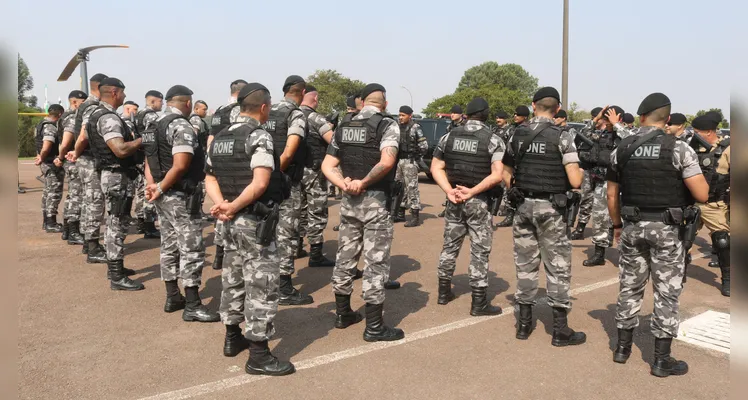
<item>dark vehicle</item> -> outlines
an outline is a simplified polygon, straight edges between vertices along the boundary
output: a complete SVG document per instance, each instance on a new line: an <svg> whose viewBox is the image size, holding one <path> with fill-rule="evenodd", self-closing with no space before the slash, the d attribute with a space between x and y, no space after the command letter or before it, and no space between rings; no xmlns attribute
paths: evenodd
<svg viewBox="0 0 748 400"><path fill-rule="evenodd" d="M428 143L428 149L426 153L423 157L423 162L419 162L419 167L420 171L425 173L431 180L430 168L433 152L441 137L443 137L446 133L451 121L448 119L417 119L416 121L421 127L424 135Z"/></svg>
<svg viewBox="0 0 748 400"><path fill-rule="evenodd" d="M584 123L581 123L569 122L568 125L569 126L573 128L577 131L579 131L586 126Z"/></svg>

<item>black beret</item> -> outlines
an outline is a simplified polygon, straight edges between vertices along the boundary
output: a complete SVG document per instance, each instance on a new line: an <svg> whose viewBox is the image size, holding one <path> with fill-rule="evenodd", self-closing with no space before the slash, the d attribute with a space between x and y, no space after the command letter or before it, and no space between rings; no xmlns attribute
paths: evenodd
<svg viewBox="0 0 748 400"><path fill-rule="evenodd" d="M164 99L164 95L160 92L156 90L149 90L145 95L145 97L155 97L160 99Z"/></svg>
<svg viewBox="0 0 748 400"><path fill-rule="evenodd" d="M97 73L90 78L90 82L100 82L109 77L106 75L101 73Z"/></svg>
<svg viewBox="0 0 748 400"><path fill-rule="evenodd" d="M454 105L450 110L450 113L453 114L462 114L463 112L462 107L458 105Z"/></svg>
<svg viewBox="0 0 748 400"><path fill-rule="evenodd" d="M561 109L556 113L555 118L568 118L567 112L565 110Z"/></svg>
<svg viewBox="0 0 748 400"><path fill-rule="evenodd" d="M122 105L133 105L139 108L139 105L133 101L127 101Z"/></svg>
<svg viewBox="0 0 748 400"><path fill-rule="evenodd" d="M472 101L468 103L466 110L466 115L472 115L482 111L487 110L489 106L488 102L484 99L480 97L475 97Z"/></svg>
<svg viewBox="0 0 748 400"><path fill-rule="evenodd" d="M718 126L720 121L717 121L712 115L707 114L694 118L691 124L694 129L707 131L716 130Z"/></svg>
<svg viewBox="0 0 748 400"><path fill-rule="evenodd" d="M521 116L527 117L530 115L530 111L528 107L523 105L516 107L515 112L516 115Z"/></svg>
<svg viewBox="0 0 748 400"><path fill-rule="evenodd" d="M684 114L680 113L672 113L670 116L670 121L669 119L668 125L680 125L684 124L687 120L686 116Z"/></svg>
<svg viewBox="0 0 748 400"><path fill-rule="evenodd" d="M551 87L543 87L538 90L535 94L532 101L536 102L544 98L550 97L560 101L560 97L559 93L555 88Z"/></svg>
<svg viewBox="0 0 748 400"><path fill-rule="evenodd" d="M603 111L602 117L603 119L607 119L606 115L609 109L613 109L617 115L622 116L626 113L625 112L621 107L614 105L615 106L610 106L605 108Z"/></svg>
<svg viewBox="0 0 748 400"><path fill-rule="evenodd" d="M379 92L380 91L386 93L386 89L381 85L377 83L372 83L367 85L361 90L361 94L360 98L365 100L369 95L375 92Z"/></svg>
<svg viewBox="0 0 748 400"><path fill-rule="evenodd" d="M721 114L719 112L715 111L710 111L705 114L705 115L717 122L720 123L722 122L723 118Z"/></svg>
<svg viewBox="0 0 748 400"><path fill-rule="evenodd" d="M68 96L68 99L73 99L73 98L77 99L81 99L85 100L87 98L87 94L84 92L80 90L74 90L70 92Z"/></svg>
<svg viewBox="0 0 748 400"><path fill-rule="evenodd" d="M649 113L657 109L670 105L671 103L670 99L662 93L657 92L649 95L642 101L637 111L637 115L644 115Z"/></svg>
<svg viewBox="0 0 748 400"><path fill-rule="evenodd" d="M308 93L317 92L317 88L312 85L306 85L306 93Z"/></svg>
<svg viewBox="0 0 748 400"><path fill-rule="evenodd" d="M240 103L248 96L252 93L260 90L262 91L269 92L269 90L263 85L259 83L254 82L246 85L241 89L237 97L237 101Z"/></svg>
<svg viewBox="0 0 748 400"><path fill-rule="evenodd" d="M173 97L182 96L191 96L193 93L190 89L185 86L181 85L175 85L168 90L165 97L167 101L172 99Z"/></svg>
<svg viewBox="0 0 748 400"><path fill-rule="evenodd" d="M355 99L359 97L356 95L350 95L352 96L348 96L346 100L346 106L349 108L356 108L356 103Z"/></svg>
<svg viewBox="0 0 748 400"><path fill-rule="evenodd" d="M593 118L597 116L603 109L602 107L596 107L592 109L590 113Z"/></svg>
<svg viewBox="0 0 748 400"><path fill-rule="evenodd" d="M506 112L502 111L498 111L496 114L495 118L506 119L510 118L509 117L509 116Z"/></svg>
<svg viewBox="0 0 748 400"><path fill-rule="evenodd" d="M633 123L635 122L635 118L632 114L628 113L624 113L622 118L623 122L628 124Z"/></svg>
<svg viewBox="0 0 748 400"><path fill-rule="evenodd" d="M117 87L122 89L126 89L124 83L120 80L114 77L107 77L100 82L100 87L108 86L112 86Z"/></svg>
<svg viewBox="0 0 748 400"><path fill-rule="evenodd" d="M287 93L290 87L297 84L301 83L305 83L305 80L301 77L297 75L292 75L288 77L287 77L284 83L283 88L283 93Z"/></svg>
<svg viewBox="0 0 748 400"><path fill-rule="evenodd" d="M410 106L404 105L399 108L399 112L402 113L406 114L411 115L413 114L413 110Z"/></svg>
<svg viewBox="0 0 748 400"><path fill-rule="evenodd" d="M63 106L62 106L59 104L53 104L48 107L48 113L56 112L57 113L62 113L65 111Z"/></svg>

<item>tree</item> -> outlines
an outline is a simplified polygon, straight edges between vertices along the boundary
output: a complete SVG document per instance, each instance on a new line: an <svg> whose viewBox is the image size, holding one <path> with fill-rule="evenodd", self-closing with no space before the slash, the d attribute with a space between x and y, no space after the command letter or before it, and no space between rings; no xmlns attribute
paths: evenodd
<svg viewBox="0 0 748 400"><path fill-rule="evenodd" d="M530 104L530 97L520 92L496 85L488 85L478 89L468 88L456 91L455 93L438 98L434 100L423 110L425 115L429 118L435 118L437 113L449 113L450 109L455 105L460 105L464 110L469 102L476 97L482 97L488 102L492 117L498 111L504 111L511 115L518 104Z"/></svg>
<svg viewBox="0 0 748 400"><path fill-rule="evenodd" d="M344 112L346 109L346 98L362 90L365 85L362 81L354 80L344 76L337 71L336 70L318 70L306 79L307 83L315 86L319 94L319 103L317 109L319 113L325 115L335 111Z"/></svg>
<svg viewBox="0 0 748 400"><path fill-rule="evenodd" d="M37 103L37 96L27 94L34 88L34 82L29 69L22 57L18 53L18 101L23 103L31 107L36 107Z"/></svg>
<svg viewBox="0 0 748 400"><path fill-rule="evenodd" d="M589 111L585 110L579 108L578 104L576 102L572 102L566 110L567 111L568 119L567 117L568 122L582 122L587 119L590 119L590 115Z"/></svg>
<svg viewBox="0 0 748 400"><path fill-rule="evenodd" d="M722 108L712 108L708 110L699 110L696 114L695 116L687 116L689 125L693 119L693 118L702 116L708 112L715 112L719 113L720 116L722 116L722 120L718 127L718 128L727 129L730 127L730 123L724 117L724 115L721 109Z"/></svg>
<svg viewBox="0 0 748 400"><path fill-rule="evenodd" d="M457 91L468 89L479 89L485 86L496 85L507 89L516 91L525 95L531 97L538 88L538 79L529 74L524 68L517 64L505 64L499 65L497 62L489 61L466 70L457 87Z"/></svg>

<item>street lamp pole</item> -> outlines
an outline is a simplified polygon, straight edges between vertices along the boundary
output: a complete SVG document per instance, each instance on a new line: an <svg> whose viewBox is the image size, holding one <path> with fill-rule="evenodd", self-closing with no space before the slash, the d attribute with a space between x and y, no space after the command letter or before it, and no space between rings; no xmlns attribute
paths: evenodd
<svg viewBox="0 0 748 400"><path fill-rule="evenodd" d="M562 104L565 110L568 106L568 49L569 21L569 0L564 0L563 17L563 44L562 67Z"/></svg>
<svg viewBox="0 0 748 400"><path fill-rule="evenodd" d="M405 86L401 86L401 88L405 89L409 94L410 98L410 107L413 108L413 99L411 91L406 87Z"/></svg>

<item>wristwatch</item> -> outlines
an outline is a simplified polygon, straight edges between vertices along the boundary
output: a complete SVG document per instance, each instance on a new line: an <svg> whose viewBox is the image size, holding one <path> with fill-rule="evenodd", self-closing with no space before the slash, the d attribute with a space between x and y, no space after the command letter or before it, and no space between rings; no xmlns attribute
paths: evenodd
<svg viewBox="0 0 748 400"><path fill-rule="evenodd" d="M164 193L161 186L161 185L160 181L157 185L157 188L159 195L163 195Z"/></svg>

